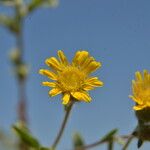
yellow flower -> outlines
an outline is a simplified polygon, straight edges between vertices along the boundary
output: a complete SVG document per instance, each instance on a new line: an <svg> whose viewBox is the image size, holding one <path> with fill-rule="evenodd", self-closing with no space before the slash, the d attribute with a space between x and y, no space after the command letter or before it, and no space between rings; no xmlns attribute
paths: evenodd
<svg viewBox="0 0 150 150"><path fill-rule="evenodd" d="M132 98L136 103L136 105L132 108L137 111L140 110L146 109L148 108L149 110L150 106L150 74L146 69L145 71L144 69L143 74L138 71L135 74L136 79L132 81L132 87L133 95L129 97Z"/></svg>
<svg viewBox="0 0 150 150"><path fill-rule="evenodd" d="M89 96L88 91L94 89L94 87L103 86L103 82L101 81L96 77L90 77L89 75L101 66L101 63L96 61L93 57L91 57L87 51L77 51L71 63L69 63L66 57L63 52L59 49L58 54L59 60L54 57L47 58L45 62L51 69L52 70L40 69L39 73L46 76L50 79L54 81L52 82L47 81L41 83L45 86L47 86L52 88L49 92L49 96L54 96L60 94L60 93L63 95L62 99L62 103L66 105L67 104L71 101L71 97L79 101L91 102L91 97Z"/></svg>

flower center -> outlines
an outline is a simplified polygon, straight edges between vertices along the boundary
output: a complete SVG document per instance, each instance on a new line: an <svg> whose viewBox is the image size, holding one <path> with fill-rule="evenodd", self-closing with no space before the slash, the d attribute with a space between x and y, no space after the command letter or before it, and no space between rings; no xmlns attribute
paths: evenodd
<svg viewBox="0 0 150 150"><path fill-rule="evenodd" d="M80 70L77 67L69 66L65 68L64 69L64 70L58 74L59 78L58 76L58 82L60 86L63 92L69 91L67 92L76 91L80 89L81 89L85 79L86 75L85 73Z"/></svg>

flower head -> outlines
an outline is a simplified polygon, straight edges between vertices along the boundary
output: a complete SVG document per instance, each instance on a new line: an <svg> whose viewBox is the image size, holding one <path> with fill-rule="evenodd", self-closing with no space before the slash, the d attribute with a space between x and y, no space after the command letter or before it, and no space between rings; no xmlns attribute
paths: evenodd
<svg viewBox="0 0 150 150"><path fill-rule="evenodd" d="M136 79L132 81L132 87L133 95L129 97L132 98L136 103L137 104L133 107L134 111L135 109L136 111L145 109L150 108L150 74L146 69L145 71L144 69L143 74L138 71L135 74Z"/></svg>
<svg viewBox="0 0 150 150"><path fill-rule="evenodd" d="M103 82L101 81L96 77L90 77L90 74L100 67L101 67L101 63L96 61L93 57L91 57L87 51L77 51L71 63L69 63L66 57L63 52L60 49L58 52L59 61L57 58L53 57L46 59L45 63L49 66L51 70L41 69L40 69L39 73L46 76L50 79L54 81L52 82L47 81L41 83L45 86L47 86L52 88L49 92L49 96L54 96L60 94L64 95L62 97L63 104L67 104L71 101L71 97L79 101L91 102L91 97L89 96L88 91L94 89L94 87L103 86Z"/></svg>

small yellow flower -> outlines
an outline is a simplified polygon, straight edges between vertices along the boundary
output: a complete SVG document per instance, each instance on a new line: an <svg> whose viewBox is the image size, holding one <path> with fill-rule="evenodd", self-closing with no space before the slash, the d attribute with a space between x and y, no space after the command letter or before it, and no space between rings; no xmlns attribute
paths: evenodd
<svg viewBox="0 0 150 150"><path fill-rule="evenodd" d="M91 57L87 51L77 51L71 63L69 63L66 57L63 52L59 49L58 54L59 60L54 57L47 58L45 62L51 69L52 70L40 69L39 73L46 76L50 79L54 81L52 82L47 81L41 83L45 86L47 86L52 88L49 92L49 96L54 96L60 94L60 93L63 95L62 100L64 105L68 104L70 101L72 96L75 100L89 102L91 101L91 97L89 96L88 91L94 89L94 87L103 86L103 82L101 81L96 77L90 77L89 75L101 66L101 63L96 61L93 57Z"/></svg>
<svg viewBox="0 0 150 150"><path fill-rule="evenodd" d="M150 74L146 69L145 71L144 69L143 74L138 71L135 74L136 79L132 81L132 87L133 95L129 97L132 98L136 103L136 105L132 108L137 111L140 110L146 109L148 108L149 110L150 106Z"/></svg>

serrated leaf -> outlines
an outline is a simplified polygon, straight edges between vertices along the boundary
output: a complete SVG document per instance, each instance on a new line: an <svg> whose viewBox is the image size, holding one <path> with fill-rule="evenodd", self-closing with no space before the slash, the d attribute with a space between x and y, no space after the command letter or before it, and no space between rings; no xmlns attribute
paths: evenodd
<svg viewBox="0 0 150 150"><path fill-rule="evenodd" d="M40 145L37 139L36 139L29 133L30 132L22 128L16 127L18 126L13 126L13 128L16 132L17 134L24 143L33 148L38 148L39 150Z"/></svg>

